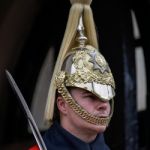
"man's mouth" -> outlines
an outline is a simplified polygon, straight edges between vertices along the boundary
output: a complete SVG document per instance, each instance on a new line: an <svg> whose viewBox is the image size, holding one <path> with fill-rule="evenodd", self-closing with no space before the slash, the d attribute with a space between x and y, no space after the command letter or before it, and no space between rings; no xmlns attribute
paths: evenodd
<svg viewBox="0 0 150 150"><path fill-rule="evenodd" d="M109 117L110 113L108 112L101 112L99 113L94 113L94 116L99 117L103 117L104 118Z"/></svg>

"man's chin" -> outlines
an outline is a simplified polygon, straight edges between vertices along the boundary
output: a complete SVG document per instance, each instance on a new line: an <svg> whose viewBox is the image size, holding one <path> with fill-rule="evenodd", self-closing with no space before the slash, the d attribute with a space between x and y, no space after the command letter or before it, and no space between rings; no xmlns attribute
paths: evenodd
<svg viewBox="0 0 150 150"><path fill-rule="evenodd" d="M105 131L107 127L103 125L98 125L90 124L89 128L95 132L98 133L103 133Z"/></svg>
<svg viewBox="0 0 150 150"><path fill-rule="evenodd" d="M104 126L98 125L97 125L95 129L96 129L98 133L103 133L106 129L107 127L103 125Z"/></svg>

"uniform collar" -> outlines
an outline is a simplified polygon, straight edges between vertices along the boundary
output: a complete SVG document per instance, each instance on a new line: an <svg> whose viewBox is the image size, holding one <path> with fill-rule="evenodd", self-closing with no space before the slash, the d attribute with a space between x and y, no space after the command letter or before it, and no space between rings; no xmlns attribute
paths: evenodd
<svg viewBox="0 0 150 150"><path fill-rule="evenodd" d="M52 149L56 148L58 150L60 148L62 150L109 150L109 149L105 143L104 139L103 134L98 134L96 138L93 142L89 143L87 143L83 141L76 137L60 126L58 122L55 122L51 127L45 134L44 136L44 140L48 148L48 149Z"/></svg>

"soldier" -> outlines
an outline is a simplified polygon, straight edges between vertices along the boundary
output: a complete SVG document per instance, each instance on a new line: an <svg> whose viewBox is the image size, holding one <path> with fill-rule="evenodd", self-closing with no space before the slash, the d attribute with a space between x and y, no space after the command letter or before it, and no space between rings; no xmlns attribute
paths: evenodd
<svg viewBox="0 0 150 150"><path fill-rule="evenodd" d="M43 137L45 143L48 150L109 150L109 148L106 144L104 140L103 133L106 129L109 123L113 113L113 98L115 95L115 85L113 77L111 71L107 62L98 49L98 44L92 12L90 5L93 0L70 0L72 5L70 10L69 17L65 33L60 50L57 60L52 78L45 111L45 119L49 124L50 128L46 132ZM35 150L39 147L34 147L30 150Z"/></svg>

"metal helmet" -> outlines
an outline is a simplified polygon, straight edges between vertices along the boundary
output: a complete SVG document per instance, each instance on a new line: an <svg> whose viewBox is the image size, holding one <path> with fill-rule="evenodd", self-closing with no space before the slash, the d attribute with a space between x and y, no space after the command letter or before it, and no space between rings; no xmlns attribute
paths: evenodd
<svg viewBox="0 0 150 150"><path fill-rule="evenodd" d="M108 125L113 113L113 98L115 95L115 84L114 79L108 64L104 57L94 45L91 41L95 41L96 34L90 31L96 31L94 30L87 31L87 28L85 28L87 37L85 37L84 33L84 29L82 19L83 11L80 12L80 17L78 20L78 27L74 30L79 31L75 35L78 43L70 45L69 50L65 52L62 57L62 52L66 49L61 49L58 57L56 65L51 83L48 99L46 113L47 120L51 120L53 116L54 111L54 107L55 95L56 89L60 93L63 98L68 104L76 114L78 114L81 118L90 123L97 125L103 125L107 126ZM98 97L102 101L111 101L111 114L107 117L99 117L94 115L90 113L81 106L76 102L68 91L67 87L74 87L83 89L88 91L92 93ZM90 6L91 1L86 0L71 0L76 3L84 10L89 4ZM93 19L91 16L90 20L93 24L91 25L90 29L94 27ZM82 1L81 4L78 3ZM79 46L74 46L72 45L77 45ZM86 19L88 18L84 16ZM71 14L74 15L74 13ZM91 14L91 9L90 12ZM74 19L79 17L79 16Z"/></svg>
<svg viewBox="0 0 150 150"><path fill-rule="evenodd" d="M109 117L98 117L91 114L85 110L74 100L70 94L67 89L67 87L75 87L87 90L97 96L100 100L104 101L108 101L112 99L115 95L114 88L115 90L115 84L114 79L108 64L103 56L97 49L90 45L85 45L85 43L87 39L84 35L83 32L83 26L81 22L82 22L81 20L78 28L79 34L78 40L79 44L79 46L78 47L72 48L68 54L67 54L62 67L61 71L57 74L56 79L56 86L58 90L58 91L62 96L64 99L75 112L85 120L93 124L102 125L108 125L110 119L112 115L113 109L113 107Z"/></svg>

